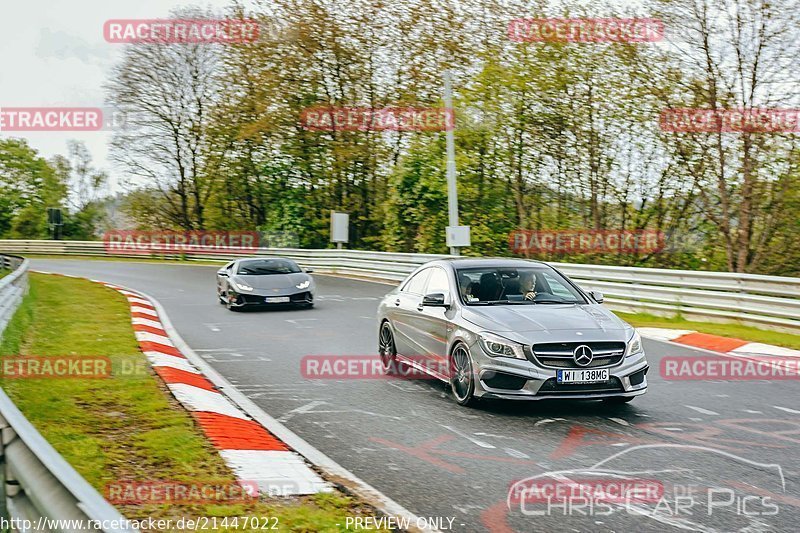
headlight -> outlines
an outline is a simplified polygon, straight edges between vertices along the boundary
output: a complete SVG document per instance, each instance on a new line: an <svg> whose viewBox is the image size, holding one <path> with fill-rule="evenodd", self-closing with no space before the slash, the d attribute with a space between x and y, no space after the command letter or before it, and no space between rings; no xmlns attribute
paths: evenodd
<svg viewBox="0 0 800 533"><path fill-rule="evenodd" d="M641 338L638 332L634 330L634 334L630 341L628 342L625 355L626 357L638 354L643 352L643 346Z"/></svg>
<svg viewBox="0 0 800 533"><path fill-rule="evenodd" d="M487 355L494 357L512 357L522 359L526 359L522 345L496 335L489 333L480 333L479 337L481 345Z"/></svg>
<svg viewBox="0 0 800 533"><path fill-rule="evenodd" d="M239 289L243 291L254 291L253 287L243 284L234 281L234 285Z"/></svg>
<svg viewBox="0 0 800 533"><path fill-rule="evenodd" d="M296 288L299 289L305 289L309 287L310 285L310 280L306 280L296 285Z"/></svg>

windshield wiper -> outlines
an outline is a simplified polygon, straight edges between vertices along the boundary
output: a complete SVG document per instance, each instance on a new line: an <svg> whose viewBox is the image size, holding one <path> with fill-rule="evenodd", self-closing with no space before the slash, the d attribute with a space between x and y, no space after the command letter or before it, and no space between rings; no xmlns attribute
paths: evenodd
<svg viewBox="0 0 800 533"><path fill-rule="evenodd" d="M543 300L541 301L534 301L531 303L540 304L579 304L582 302L576 301L565 301L547 300Z"/></svg>

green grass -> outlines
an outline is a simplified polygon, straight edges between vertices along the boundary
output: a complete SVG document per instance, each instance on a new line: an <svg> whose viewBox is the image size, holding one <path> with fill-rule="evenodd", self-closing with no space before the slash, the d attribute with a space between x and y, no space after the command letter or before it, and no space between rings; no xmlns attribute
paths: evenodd
<svg viewBox="0 0 800 533"><path fill-rule="evenodd" d="M680 317L667 318L643 313L632 314L614 311L617 316L636 327L656 327L691 330L749 341L775 345L795 349L800 349L800 335L760 329L755 327L731 323L718 323L698 322L686 320Z"/></svg>
<svg viewBox="0 0 800 533"><path fill-rule="evenodd" d="M0 385L25 415L78 472L102 493L108 483L123 480L178 480L187 482L234 481L234 477L187 412L178 404L150 368L138 347L131 327L128 303L122 295L101 285L85 280L31 273L29 294L9 324L0 347L0 358L19 356L97 355L109 357L115 370L111 378L99 379L0 379ZM338 492L299 498L261 498L258 502L206 505L120 505L119 509L130 519L223 516L277 517L282 531L344 531L345 517L374 514L370 508ZM139 366L143 371L121 376L117 369Z"/></svg>

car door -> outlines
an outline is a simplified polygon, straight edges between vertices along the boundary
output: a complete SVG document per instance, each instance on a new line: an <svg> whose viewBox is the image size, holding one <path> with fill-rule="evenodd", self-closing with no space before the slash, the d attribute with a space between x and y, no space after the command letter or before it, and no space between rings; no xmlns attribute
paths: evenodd
<svg viewBox="0 0 800 533"><path fill-rule="evenodd" d="M417 330L421 332L421 342L427 366L440 374L446 374L447 362L447 348L448 330L450 322L449 317L449 309L442 307L422 306L421 301L416 308L416 313L414 322ZM425 289L425 294L442 293L452 302L454 291L448 272L443 268L436 266L431 268L431 272Z"/></svg>
<svg viewBox="0 0 800 533"><path fill-rule="evenodd" d="M414 360L418 360L424 352L420 340L421 335L417 329L418 325L416 321L417 309L421 302L431 269L427 268L418 272L408 279L395 296L395 301L389 304L392 308L391 317L395 332L395 345L398 353Z"/></svg>

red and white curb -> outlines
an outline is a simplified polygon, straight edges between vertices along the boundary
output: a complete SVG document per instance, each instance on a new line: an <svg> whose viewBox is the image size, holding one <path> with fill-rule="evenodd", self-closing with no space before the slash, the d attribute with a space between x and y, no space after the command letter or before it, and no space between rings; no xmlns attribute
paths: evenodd
<svg viewBox="0 0 800 533"><path fill-rule="evenodd" d="M155 327L159 325L170 343L155 343L142 350L158 373L157 367L180 370L206 380L217 390L223 390L226 398L248 416L238 422L252 429L251 423L268 435L284 445L285 449L263 450L233 446L218 446L222 456L241 480L254 481L253 472L247 468L268 464L270 469L265 479L271 478L271 473L302 470L306 476L310 470L320 491L329 492L333 488L310 469L306 460L321 471L341 489L374 507L380 514L396 518L403 523L409 523L408 532L441 533L435 527L369 484L311 445L257 405L191 349L176 331L164 309L156 299L124 287L93 279L92 281L119 291L127 291L126 296L140 300L131 305L132 321L137 318L154 322L144 322L138 325ZM222 441L241 438L236 432L223 431L215 436ZM80 279L88 279L84 277L39 270L33 270L39 273L63 276ZM277 452L282 452L294 449L293 455L283 455L280 461L270 461ZM210 417L222 416L211 412ZM195 417L204 415L194 412ZM253 452L267 452L259 454Z"/></svg>
<svg viewBox="0 0 800 533"><path fill-rule="evenodd" d="M709 334L688 330L643 327L636 329L643 337L680 344L709 351L725 354L730 356L747 358L754 357L800 357L800 350L796 350L767 344L751 342L738 339Z"/></svg>
<svg viewBox="0 0 800 533"><path fill-rule="evenodd" d="M325 481L296 453L264 427L241 410L224 395L179 350L162 323L155 305L149 298L137 292L98 280L91 280L118 291L126 297L131 307L131 321L140 348L156 372L183 407L192 413L198 424L239 480L257 484L261 493L280 496L313 494L332 491L333 487Z"/></svg>

